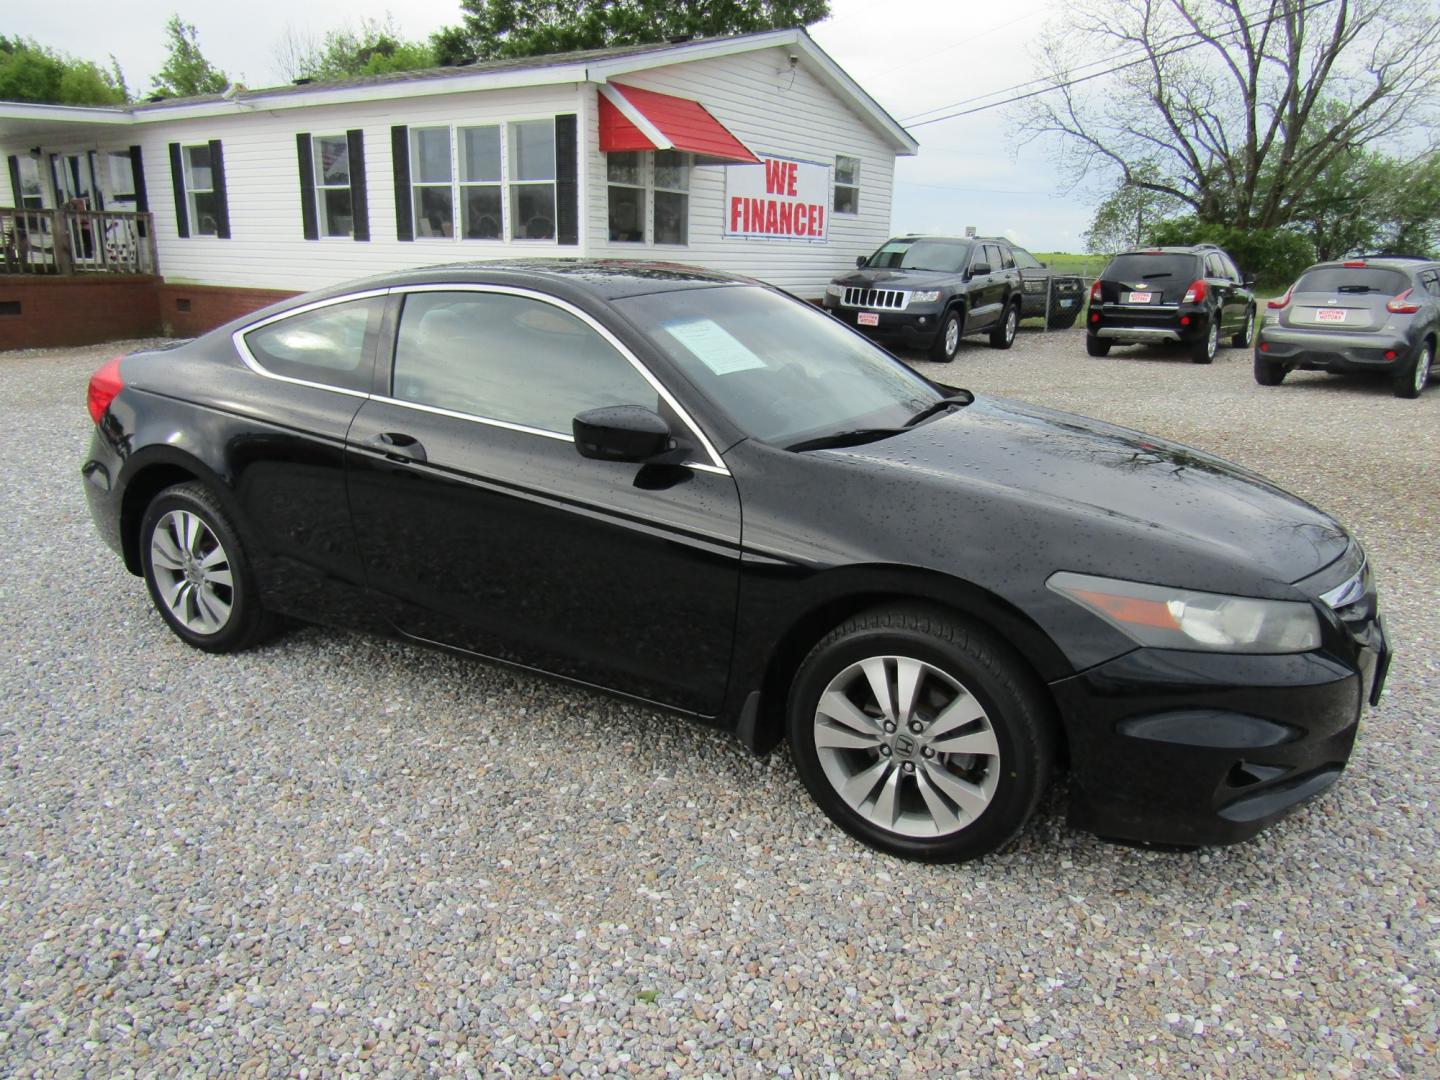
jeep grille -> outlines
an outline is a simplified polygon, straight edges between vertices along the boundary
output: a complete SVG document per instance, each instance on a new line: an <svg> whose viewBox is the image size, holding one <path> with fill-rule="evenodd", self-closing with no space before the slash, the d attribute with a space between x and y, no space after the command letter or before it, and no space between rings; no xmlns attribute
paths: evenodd
<svg viewBox="0 0 1440 1080"><path fill-rule="evenodd" d="M875 308L894 310L903 310L908 302L909 295L906 291L878 289L859 287L846 287L843 302L845 306Z"/></svg>

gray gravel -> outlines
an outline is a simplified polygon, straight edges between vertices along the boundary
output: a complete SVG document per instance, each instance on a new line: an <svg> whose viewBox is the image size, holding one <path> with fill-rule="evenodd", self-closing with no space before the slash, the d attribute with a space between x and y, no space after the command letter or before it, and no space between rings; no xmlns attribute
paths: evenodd
<svg viewBox="0 0 1440 1080"><path fill-rule="evenodd" d="M1349 522L1373 554L1399 653L1382 706L1367 715L1350 769L1334 790L1248 845L1181 855L1107 845L1066 828L1057 794L1015 847L978 864L941 869L896 862L849 841L810 805L783 752L758 761L722 736L629 706L395 643L307 628L243 657L208 657L180 646L88 522L77 472L88 437L84 381L112 348L0 355L0 624L8 641L0 662L0 1073L12 1076L524 1076L550 1074L876 1076L1439 1075L1440 890L1435 828L1440 458L1440 386L1415 403L1392 399L1385 387L1303 374L1272 390L1252 384L1247 354L1226 350L1212 368L1133 349L1092 360L1075 333L1025 333L1009 353L969 343L949 368L916 363L962 385L1077 410L1181 439L1256 467Z"/></svg>

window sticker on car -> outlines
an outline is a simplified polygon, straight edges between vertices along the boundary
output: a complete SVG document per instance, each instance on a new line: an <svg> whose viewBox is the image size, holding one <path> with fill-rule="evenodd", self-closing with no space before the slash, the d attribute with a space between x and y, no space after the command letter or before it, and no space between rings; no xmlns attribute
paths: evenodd
<svg viewBox="0 0 1440 1080"><path fill-rule="evenodd" d="M698 320L663 324L664 329L691 352L709 369L718 376L744 370L764 367L765 363L746 346L713 320Z"/></svg>

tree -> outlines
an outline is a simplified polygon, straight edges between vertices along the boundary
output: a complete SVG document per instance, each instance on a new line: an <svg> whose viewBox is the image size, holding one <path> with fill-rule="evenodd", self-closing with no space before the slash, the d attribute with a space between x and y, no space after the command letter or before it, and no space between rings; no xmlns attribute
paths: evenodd
<svg viewBox="0 0 1440 1080"><path fill-rule="evenodd" d="M1167 217L1178 213L1182 206L1179 200L1147 188L1122 182L1097 208L1090 228L1083 237L1088 251L1109 254L1137 246L1146 241L1157 224Z"/></svg>
<svg viewBox="0 0 1440 1080"><path fill-rule="evenodd" d="M130 99L121 70L112 55L108 72L92 62L63 55L30 40L0 36L0 100L73 105L123 104Z"/></svg>
<svg viewBox="0 0 1440 1080"><path fill-rule="evenodd" d="M163 97L186 97L220 93L229 85L228 76L209 62L200 50L196 26L183 22L176 13L166 22L165 30L168 40L168 55L165 65L152 79L152 92Z"/></svg>
<svg viewBox="0 0 1440 1080"><path fill-rule="evenodd" d="M288 80L304 78L326 81L435 67L438 62L433 48L428 43L404 40L388 14L385 20L363 19L356 30L346 27L328 32L320 43L290 30L276 48L277 63Z"/></svg>
<svg viewBox="0 0 1440 1080"><path fill-rule="evenodd" d="M1179 201L1201 222L1260 228L1283 226L1336 162L1351 152L1429 131L1440 80L1440 25L1435 0L1396 5L1390 0L1077 0L1041 48L1041 63L1050 91L1028 99L1025 118L1033 134L1057 138L1066 164L1077 179L1099 173ZM1075 56L1101 58L1076 65Z"/></svg>
<svg viewBox="0 0 1440 1080"><path fill-rule="evenodd" d="M1173 218L1157 224L1143 242L1156 246L1183 245L1212 242L1229 253L1242 271L1255 277L1262 289L1279 291L1296 278L1302 270L1316 260L1314 247L1306 237L1290 229L1258 229L1199 222L1194 217Z"/></svg>
<svg viewBox="0 0 1440 1080"><path fill-rule="evenodd" d="M463 25L443 29L435 34L431 44L442 63L461 63L509 57L520 57L575 50L666 41L677 36L715 36L808 25L829 17L829 0L733 0L711 4L679 4L667 0L462 0Z"/></svg>

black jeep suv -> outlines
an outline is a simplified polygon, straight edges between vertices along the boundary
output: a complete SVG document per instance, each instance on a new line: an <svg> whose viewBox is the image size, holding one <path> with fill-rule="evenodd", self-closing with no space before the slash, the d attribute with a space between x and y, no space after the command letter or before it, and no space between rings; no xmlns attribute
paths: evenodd
<svg viewBox="0 0 1440 1080"><path fill-rule="evenodd" d="M1243 276L1229 255L1215 245L1139 249L1117 255L1091 288L1086 348L1091 356L1106 356L1114 344L1150 344L1179 343L1187 347L1193 363L1208 364L1214 360L1222 336L1229 335L1232 346L1242 348L1250 345L1256 310L1251 277Z"/></svg>
<svg viewBox="0 0 1440 1080"><path fill-rule="evenodd" d="M857 259L857 271L834 279L827 288L824 305L831 314L876 339L913 348L928 348L931 359L944 362L954 359L962 335L986 332L993 348L1010 348L1021 316L1022 278L1012 246L1003 240L908 235L887 240L874 254Z"/></svg>

